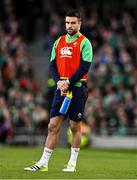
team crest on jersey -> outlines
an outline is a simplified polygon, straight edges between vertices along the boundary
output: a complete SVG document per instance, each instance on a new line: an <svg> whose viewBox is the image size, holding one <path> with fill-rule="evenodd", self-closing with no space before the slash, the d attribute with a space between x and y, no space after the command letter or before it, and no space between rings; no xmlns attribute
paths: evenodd
<svg viewBox="0 0 137 180"><path fill-rule="evenodd" d="M71 58L72 56L72 47L70 47L66 46L66 47L61 48L60 53L61 55L59 56L63 57L67 57Z"/></svg>
<svg viewBox="0 0 137 180"><path fill-rule="evenodd" d="M73 44L75 48L77 46L77 42L75 42Z"/></svg>

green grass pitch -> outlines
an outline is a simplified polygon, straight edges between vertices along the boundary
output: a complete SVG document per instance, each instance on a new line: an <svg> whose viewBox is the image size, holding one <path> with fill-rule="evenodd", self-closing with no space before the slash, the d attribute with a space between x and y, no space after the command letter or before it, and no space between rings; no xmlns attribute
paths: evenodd
<svg viewBox="0 0 137 180"><path fill-rule="evenodd" d="M68 173L62 172L62 168L69 158L70 152L70 148L58 148L54 151L49 164L49 172L27 172L23 170L27 165L32 165L32 161L37 161L40 157L42 152L42 148L34 147L0 147L0 179L137 179L137 154L135 150L110 150L88 149L81 149L77 165L77 171L74 173Z"/></svg>

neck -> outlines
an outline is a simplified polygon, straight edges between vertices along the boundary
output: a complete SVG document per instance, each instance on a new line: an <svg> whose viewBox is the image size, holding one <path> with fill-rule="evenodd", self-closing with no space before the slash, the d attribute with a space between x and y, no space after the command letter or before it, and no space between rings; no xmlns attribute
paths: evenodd
<svg viewBox="0 0 137 180"><path fill-rule="evenodd" d="M68 34L68 36L72 38L73 37L77 35L80 35L80 32L79 31L73 35Z"/></svg>

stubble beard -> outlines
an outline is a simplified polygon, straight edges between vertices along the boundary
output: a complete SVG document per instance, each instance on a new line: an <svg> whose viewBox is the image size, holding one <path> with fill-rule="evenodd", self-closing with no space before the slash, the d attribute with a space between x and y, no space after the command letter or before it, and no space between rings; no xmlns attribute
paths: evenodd
<svg viewBox="0 0 137 180"><path fill-rule="evenodd" d="M67 33L71 36L73 36L78 32L75 30L71 30L69 33L69 29L67 29Z"/></svg>

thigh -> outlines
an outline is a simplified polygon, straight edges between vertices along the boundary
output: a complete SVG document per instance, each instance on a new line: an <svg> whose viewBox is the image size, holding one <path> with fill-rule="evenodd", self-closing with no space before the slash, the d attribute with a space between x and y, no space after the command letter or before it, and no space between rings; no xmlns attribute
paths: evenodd
<svg viewBox="0 0 137 180"><path fill-rule="evenodd" d="M84 119L84 112L85 104L87 99L88 93L87 88L84 86L80 87L80 88L78 87L74 88L73 93L73 98L68 111L69 119L73 120L74 121L78 122Z"/></svg>
<svg viewBox="0 0 137 180"><path fill-rule="evenodd" d="M50 118L57 117L55 116L60 116L61 114L59 112L61 106L64 99L63 95L62 97L60 91L61 90L57 89L54 94L54 96L51 107L50 112Z"/></svg>

